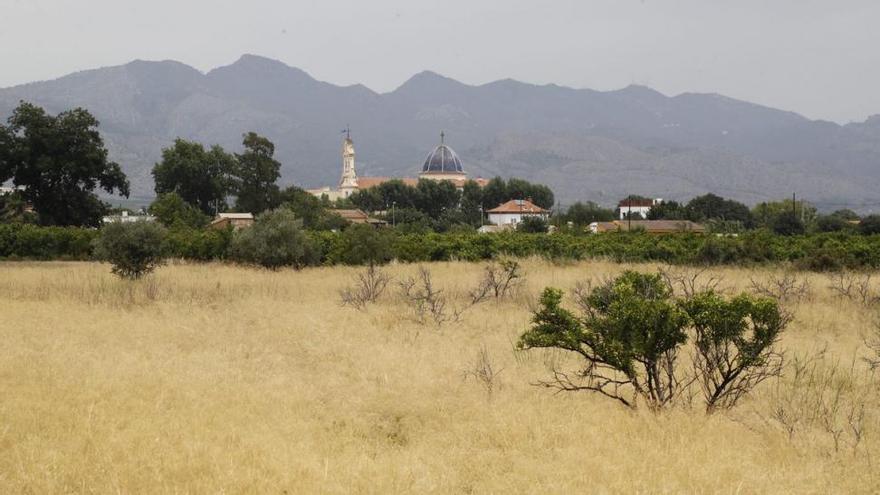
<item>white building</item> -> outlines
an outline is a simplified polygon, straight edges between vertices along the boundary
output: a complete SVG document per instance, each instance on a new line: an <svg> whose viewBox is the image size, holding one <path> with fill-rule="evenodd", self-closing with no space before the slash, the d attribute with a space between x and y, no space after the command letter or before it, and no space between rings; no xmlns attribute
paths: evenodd
<svg viewBox="0 0 880 495"><path fill-rule="evenodd" d="M490 223L501 226L508 225L516 225L522 222L523 218L530 217L536 217L546 221L549 217L550 211L533 204L530 200L510 200L487 212Z"/></svg>
<svg viewBox="0 0 880 495"><path fill-rule="evenodd" d="M618 207L620 214L620 219L623 220L630 216L637 215L646 220L653 206L662 203L663 199L657 199L646 199L642 200L632 199L626 199L619 202Z"/></svg>
<svg viewBox="0 0 880 495"><path fill-rule="evenodd" d="M115 223L131 223L143 221L146 222L151 222L155 221L155 216L145 214L143 215L130 215L128 211L123 211L118 215L110 215L102 217L102 221L104 224Z"/></svg>

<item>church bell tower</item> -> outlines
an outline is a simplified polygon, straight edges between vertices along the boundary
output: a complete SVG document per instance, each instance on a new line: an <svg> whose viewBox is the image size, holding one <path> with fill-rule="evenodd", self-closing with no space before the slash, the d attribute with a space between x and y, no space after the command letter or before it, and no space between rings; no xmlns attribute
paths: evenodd
<svg viewBox="0 0 880 495"><path fill-rule="evenodd" d="M343 143L342 149L343 163L343 170L339 185L339 189L344 197L348 197L354 192L358 190L358 185L355 167L355 154L353 142L350 136L350 129L346 129L346 137Z"/></svg>

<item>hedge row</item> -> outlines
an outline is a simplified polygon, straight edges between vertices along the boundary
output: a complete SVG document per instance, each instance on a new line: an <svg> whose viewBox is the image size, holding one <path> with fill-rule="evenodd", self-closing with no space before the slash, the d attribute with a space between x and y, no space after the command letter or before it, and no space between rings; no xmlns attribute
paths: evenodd
<svg viewBox="0 0 880 495"><path fill-rule="evenodd" d="M869 236L841 233L834 233L784 237L758 231L732 237L687 234L656 236L640 233L618 233L586 236L563 234L533 234L511 233L481 235L474 233L449 233L405 234L389 230L378 231L377 235L388 236L392 257L404 262L443 261L454 260L478 261L504 255L520 257L539 256L550 259L569 260L604 258L622 262L638 262L653 261L675 264L736 264L791 263L800 268L818 271L846 268L855 269L880 267L880 235ZM47 259L88 260L92 253L92 242L98 234L97 230L27 225L0 224L0 259ZM212 230L171 230L163 246L166 256L204 261L227 258L232 232ZM351 244L345 233L323 232L309 232L320 253L320 263L330 265L346 262Z"/></svg>

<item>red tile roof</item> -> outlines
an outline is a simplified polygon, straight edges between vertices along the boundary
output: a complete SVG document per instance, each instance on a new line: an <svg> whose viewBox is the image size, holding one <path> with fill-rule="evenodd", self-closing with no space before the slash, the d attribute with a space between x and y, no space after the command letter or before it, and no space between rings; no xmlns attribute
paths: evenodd
<svg viewBox="0 0 880 495"><path fill-rule="evenodd" d="M538 214L549 213L549 210L546 210L534 204L528 200L511 200L487 211L490 213L534 213Z"/></svg>

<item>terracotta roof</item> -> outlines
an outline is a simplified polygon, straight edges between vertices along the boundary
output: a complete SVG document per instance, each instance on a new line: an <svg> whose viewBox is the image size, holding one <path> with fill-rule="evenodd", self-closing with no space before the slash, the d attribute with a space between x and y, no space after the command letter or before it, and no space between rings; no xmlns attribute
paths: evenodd
<svg viewBox="0 0 880 495"><path fill-rule="evenodd" d="M381 185L383 183L395 180L400 180L405 184L413 187L417 185L418 179L412 178L379 177L358 177L357 181L359 189L367 189Z"/></svg>
<svg viewBox="0 0 880 495"><path fill-rule="evenodd" d="M534 204L528 200L511 200L487 211L490 213L534 213L538 214L543 213L548 213L550 212Z"/></svg>
<svg viewBox="0 0 880 495"><path fill-rule="evenodd" d="M687 220L634 220L630 222L625 220L620 221L606 222L599 222L595 223L595 232L602 232L627 231L631 228L633 230L643 230L649 233L677 233L682 232L705 233L706 229L704 226Z"/></svg>
<svg viewBox="0 0 880 495"><path fill-rule="evenodd" d="M353 223L360 224L366 223L369 224L385 224L387 222L369 217L365 212L359 209L335 209L330 211Z"/></svg>

